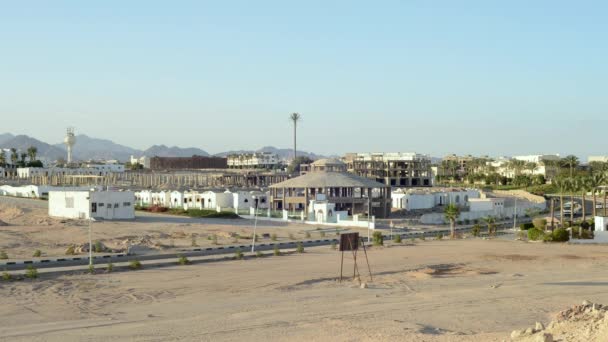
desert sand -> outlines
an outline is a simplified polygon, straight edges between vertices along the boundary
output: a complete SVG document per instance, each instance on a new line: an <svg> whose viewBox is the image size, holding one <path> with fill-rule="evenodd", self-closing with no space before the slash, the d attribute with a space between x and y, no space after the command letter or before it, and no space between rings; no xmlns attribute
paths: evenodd
<svg viewBox="0 0 608 342"><path fill-rule="evenodd" d="M99 341L116 340L139 341L231 341L239 340L322 341L508 341L512 330L525 329L538 321L546 324L561 310L586 299L598 303L608 303L606 287L608 251L605 246L580 246L560 244L543 244L498 240L429 240L395 246L370 248L369 257L374 277L371 282L362 266L361 273L368 288L361 288L357 281L337 282L340 254L328 247L308 248L305 253L164 268L91 275L67 275L14 282L0 282L0 339L8 341ZM352 258L345 261L347 273L352 272Z"/></svg>

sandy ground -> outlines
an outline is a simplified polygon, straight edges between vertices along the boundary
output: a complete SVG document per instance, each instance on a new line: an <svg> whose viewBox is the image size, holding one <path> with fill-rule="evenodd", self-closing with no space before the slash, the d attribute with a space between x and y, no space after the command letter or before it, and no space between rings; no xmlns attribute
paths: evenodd
<svg viewBox="0 0 608 342"><path fill-rule="evenodd" d="M145 248L137 248L138 252L170 251L182 248L191 248L194 242L197 246L209 247L214 245L213 236L217 236L217 245L225 245L239 243L250 243L253 230L253 221L242 219L195 219L186 217L138 212L135 221L109 221L93 223L93 240L102 242L105 246L116 251L125 251L128 245L139 245ZM0 220L9 225L0 227L0 251L6 252L10 259L30 259L36 250L40 250L43 256L63 256L70 245L88 245L88 222L76 220L61 220L47 217L47 202L35 200L0 197ZM319 228L313 225L291 224L258 220L257 233L261 238L263 234L277 234L277 241L284 241L311 238L336 237L336 228L325 227ZM367 234L364 229L355 230L349 231L359 231L363 234ZM270 241L268 237L264 240Z"/></svg>
<svg viewBox="0 0 608 342"><path fill-rule="evenodd" d="M443 240L372 249L368 253L374 277L373 282L366 278L365 265L360 263L363 279L369 286L361 289L356 281L336 282L341 254L326 247L309 249L303 254L94 275L74 275L15 282L0 282L0 341L254 341L258 340L301 341L508 341L512 330L533 326L536 320L547 324L559 310L586 300L607 304L608 250L605 246L582 246L558 244L542 244L497 240ZM352 257L345 260L346 273L352 272Z"/></svg>

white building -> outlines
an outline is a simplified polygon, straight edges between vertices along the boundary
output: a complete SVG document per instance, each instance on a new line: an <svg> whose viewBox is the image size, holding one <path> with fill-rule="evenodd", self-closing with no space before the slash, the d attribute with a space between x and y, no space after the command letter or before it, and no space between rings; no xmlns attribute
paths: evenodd
<svg viewBox="0 0 608 342"><path fill-rule="evenodd" d="M461 207L468 206L471 199L480 198L480 192L475 189L467 189L448 188L444 189L411 189L407 190L401 189L392 192L391 196L392 200L392 207L396 209L403 209L408 211L413 210L431 209L438 206L443 206L449 204L454 204Z"/></svg>
<svg viewBox="0 0 608 342"><path fill-rule="evenodd" d="M214 210L218 208L232 208L233 200L233 196L231 192L227 192L204 191L201 196L202 198L202 209L212 209Z"/></svg>
<svg viewBox="0 0 608 342"><path fill-rule="evenodd" d="M183 203L183 207L185 210L192 209L202 209L202 198L201 194L197 191L186 191L184 192Z"/></svg>
<svg viewBox="0 0 608 342"><path fill-rule="evenodd" d="M49 216L61 218L82 219L87 219L92 218L108 220L119 219L135 219L134 206L135 197L133 192L127 191L51 191L49 194Z"/></svg>
<svg viewBox="0 0 608 342"><path fill-rule="evenodd" d="M93 189L98 190L102 187L92 187L88 186L74 187L62 187L58 186L38 185L32 185L18 186L16 187L8 185L2 185L0 188L0 195L5 196L17 197L34 198L47 198L50 191L81 191Z"/></svg>
<svg viewBox="0 0 608 342"><path fill-rule="evenodd" d="M131 156L130 159L130 164L135 165L135 164L139 164L143 166L143 168L149 169L150 167L150 158L146 156L139 157Z"/></svg>
<svg viewBox="0 0 608 342"><path fill-rule="evenodd" d="M134 192L136 203L140 206L148 206L152 205L152 191L148 190L143 190Z"/></svg>
<svg viewBox="0 0 608 342"><path fill-rule="evenodd" d="M541 154L537 155L528 155L514 156L513 159L519 160L530 163L537 163L537 164L541 163L545 161L557 161L561 160L559 154Z"/></svg>
<svg viewBox="0 0 608 342"><path fill-rule="evenodd" d="M173 208L183 208L184 206L184 195L182 192L178 191L171 191L170 196L170 207Z"/></svg>
<svg viewBox="0 0 608 342"><path fill-rule="evenodd" d="M58 175L71 175L94 176L104 176L113 173L119 173L124 172L124 165L116 164L90 164L83 168L69 168L47 167L37 168L33 167L17 168L17 174L20 179L26 179L37 176L48 177Z"/></svg>
<svg viewBox="0 0 608 342"><path fill-rule="evenodd" d="M111 163L107 163L105 164L86 164L84 169L88 169L95 170L100 176L112 173L122 173L126 170L123 164Z"/></svg>
<svg viewBox="0 0 608 342"><path fill-rule="evenodd" d="M243 169L252 168L262 168L271 169L279 164L279 157L275 154L268 152L257 152L255 153L237 154L229 155L227 158L227 163L229 168L239 168Z"/></svg>
<svg viewBox="0 0 608 342"><path fill-rule="evenodd" d="M608 156L589 156L588 159L588 163L595 162L597 162L608 163Z"/></svg>
<svg viewBox="0 0 608 342"><path fill-rule="evenodd" d="M505 198L473 198L469 200L469 212L489 211L493 211L492 210L496 212L496 216L500 216L504 212L505 204Z"/></svg>

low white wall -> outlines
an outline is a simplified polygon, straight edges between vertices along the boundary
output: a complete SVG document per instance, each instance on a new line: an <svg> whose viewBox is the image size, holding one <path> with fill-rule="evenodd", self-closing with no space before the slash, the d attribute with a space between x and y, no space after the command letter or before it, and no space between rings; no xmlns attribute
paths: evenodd
<svg viewBox="0 0 608 342"><path fill-rule="evenodd" d="M575 244L608 244L608 231L595 231L594 234L594 239L572 239L568 242Z"/></svg>
<svg viewBox="0 0 608 342"><path fill-rule="evenodd" d="M515 213L515 207L507 207L499 210L479 211L472 212L470 211L462 211L458 219L459 220L463 221L467 219L472 220L481 219L490 216L500 218L512 218ZM444 213L432 213L421 215L420 222L424 224L442 224L446 223ZM536 208L542 210L546 209L545 203L526 203L517 206L517 213L518 217L523 217L525 214L527 209L532 208Z"/></svg>

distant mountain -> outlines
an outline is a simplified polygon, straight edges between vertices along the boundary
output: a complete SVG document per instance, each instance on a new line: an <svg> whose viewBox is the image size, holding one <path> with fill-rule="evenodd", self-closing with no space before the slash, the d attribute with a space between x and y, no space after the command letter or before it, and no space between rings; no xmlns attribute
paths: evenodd
<svg viewBox="0 0 608 342"><path fill-rule="evenodd" d="M15 136L13 134L7 133L3 133L5 134L0 134L0 146L5 142L14 138Z"/></svg>
<svg viewBox="0 0 608 342"><path fill-rule="evenodd" d="M166 145L155 145L142 152L143 155L150 157L158 156L161 157L190 157L194 155L203 156L209 156L209 153L203 150L196 148L180 148L175 146L171 147L167 147Z"/></svg>
<svg viewBox="0 0 608 342"><path fill-rule="evenodd" d="M49 161L53 161L62 158L66 158L66 151L57 147L43 142L25 135L18 135L6 140L0 142L0 148L15 148L21 153L26 153L28 148L32 146L36 147L38 151L38 157L42 160Z"/></svg>
<svg viewBox="0 0 608 342"><path fill-rule="evenodd" d="M278 155L280 159L287 160L291 159L293 156L293 149L290 148L286 149L277 148L272 146L266 146L256 150L238 150L228 151L216 154L216 156L220 156L224 157L233 154L253 153L258 152L267 152L272 153ZM297 156L305 156L310 158L314 160L323 158L327 158L327 156L319 155L314 153L303 151L297 151Z"/></svg>
<svg viewBox="0 0 608 342"><path fill-rule="evenodd" d="M86 135L76 135L76 144L74 147L74 157L80 160L108 160L115 159L124 162L129 161L131 155L141 155L142 151L112 142L111 140L93 138ZM65 151L66 147L62 142L54 145L56 147Z"/></svg>

